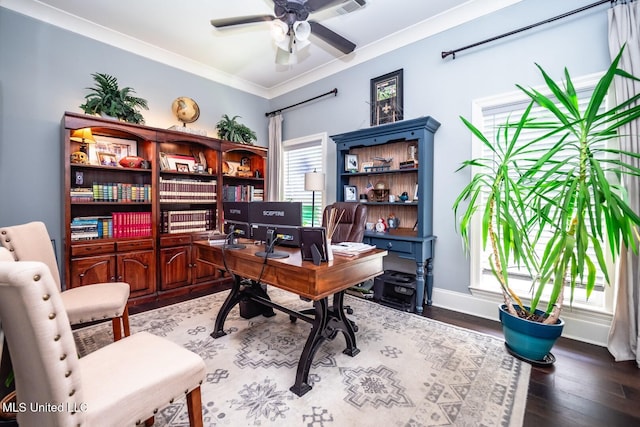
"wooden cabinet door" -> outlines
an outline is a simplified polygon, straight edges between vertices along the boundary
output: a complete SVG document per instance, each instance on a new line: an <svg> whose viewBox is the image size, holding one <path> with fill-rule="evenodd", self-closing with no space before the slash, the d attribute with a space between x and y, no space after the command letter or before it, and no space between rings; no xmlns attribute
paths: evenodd
<svg viewBox="0 0 640 427"><path fill-rule="evenodd" d="M190 285L191 283L191 272L192 268L191 259L191 245L187 246L179 246L160 249L160 267L161 271L160 290L167 290Z"/></svg>
<svg viewBox="0 0 640 427"><path fill-rule="evenodd" d="M113 255L104 255L100 256L73 258L71 261L69 283L71 288L89 284L111 282L116 281L116 257Z"/></svg>
<svg viewBox="0 0 640 427"><path fill-rule="evenodd" d="M199 250L196 246L193 249L193 283L195 284L204 282L218 278L220 274L218 269L213 265L208 262L201 259L199 255Z"/></svg>
<svg viewBox="0 0 640 427"><path fill-rule="evenodd" d="M117 255L117 281L129 283L130 287L130 297L135 297L150 294L155 292L155 250L144 250L142 251L135 251L123 253Z"/></svg>

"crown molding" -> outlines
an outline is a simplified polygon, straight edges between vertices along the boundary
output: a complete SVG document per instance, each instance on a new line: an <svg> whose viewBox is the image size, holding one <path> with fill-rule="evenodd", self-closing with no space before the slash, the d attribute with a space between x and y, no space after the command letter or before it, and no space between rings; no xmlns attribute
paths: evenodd
<svg viewBox="0 0 640 427"><path fill-rule="evenodd" d="M0 0L0 6L92 39L216 82L267 99L272 99L362 63L438 33L494 12L522 1L523 0L471 0L457 7L395 33L385 38L355 50L348 61L337 59L275 86L267 88L242 79L201 63L91 22L44 4L36 0Z"/></svg>

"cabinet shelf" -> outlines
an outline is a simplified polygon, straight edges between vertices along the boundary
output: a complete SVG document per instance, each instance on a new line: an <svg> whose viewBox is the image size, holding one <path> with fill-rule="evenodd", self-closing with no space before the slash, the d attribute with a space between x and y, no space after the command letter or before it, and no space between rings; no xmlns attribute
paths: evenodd
<svg viewBox="0 0 640 427"><path fill-rule="evenodd" d="M98 170L102 172L122 172L131 173L152 174L152 169L133 168L129 168L109 166L96 165L75 163L71 163L70 166L72 170L82 170L80 169L89 170Z"/></svg>
<svg viewBox="0 0 640 427"><path fill-rule="evenodd" d="M382 175L388 174L411 173L417 173L421 170L418 168L409 168L405 169L389 169L381 171L356 172L347 172L341 173L341 177L361 176Z"/></svg>
<svg viewBox="0 0 640 427"><path fill-rule="evenodd" d="M160 174L162 176L174 176L194 178L209 179L215 179L218 177L217 176L213 174L203 173L183 172L173 171L161 171Z"/></svg>
<svg viewBox="0 0 640 427"><path fill-rule="evenodd" d="M223 175L225 181L227 182L246 181L259 183L263 183L264 179L262 178L248 177L243 177L233 176Z"/></svg>
<svg viewBox="0 0 640 427"><path fill-rule="evenodd" d="M115 202L97 201L93 202L89 201L83 202L75 201L71 201L70 204L76 206L103 206L108 205L121 207L134 206L151 206L153 202L129 202L119 201L121 202L113 201Z"/></svg>

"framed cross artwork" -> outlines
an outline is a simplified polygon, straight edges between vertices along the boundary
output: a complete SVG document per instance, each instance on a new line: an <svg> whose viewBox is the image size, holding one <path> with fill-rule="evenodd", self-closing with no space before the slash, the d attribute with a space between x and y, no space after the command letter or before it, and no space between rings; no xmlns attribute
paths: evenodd
<svg viewBox="0 0 640 427"><path fill-rule="evenodd" d="M371 79L370 95L371 99L371 126L375 126L387 123L392 123L398 121L403 120L403 68L390 73Z"/></svg>

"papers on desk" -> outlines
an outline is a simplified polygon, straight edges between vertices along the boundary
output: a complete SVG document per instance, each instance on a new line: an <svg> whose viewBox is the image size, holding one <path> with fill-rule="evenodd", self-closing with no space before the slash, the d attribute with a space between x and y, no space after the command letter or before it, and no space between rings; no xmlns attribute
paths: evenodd
<svg viewBox="0 0 640 427"><path fill-rule="evenodd" d="M375 249L376 246L363 243L351 242L342 242L342 243L331 245L331 249L335 255L348 256L354 256L359 254L370 250Z"/></svg>

